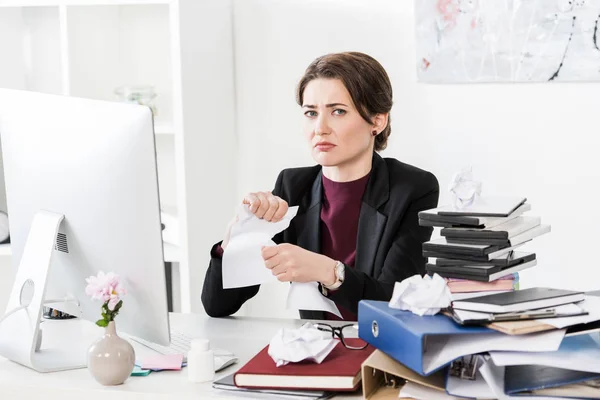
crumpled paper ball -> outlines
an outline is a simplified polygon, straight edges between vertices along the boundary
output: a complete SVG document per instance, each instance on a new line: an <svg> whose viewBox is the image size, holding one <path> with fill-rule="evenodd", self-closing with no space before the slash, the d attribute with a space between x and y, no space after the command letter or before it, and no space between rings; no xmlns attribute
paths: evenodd
<svg viewBox="0 0 600 400"><path fill-rule="evenodd" d="M401 282L396 282L392 297L389 303L389 307L402 310L408 310L420 316L427 315L434 315L442 309L450 306L451 302L451 293L447 286L446 282L439 274L434 274L433 277L427 275L423 277L417 274L406 279Z"/></svg>

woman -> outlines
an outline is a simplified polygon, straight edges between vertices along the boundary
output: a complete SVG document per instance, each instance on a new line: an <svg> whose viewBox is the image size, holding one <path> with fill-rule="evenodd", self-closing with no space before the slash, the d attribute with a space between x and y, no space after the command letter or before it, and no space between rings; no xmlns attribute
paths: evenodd
<svg viewBox="0 0 600 400"><path fill-rule="evenodd" d="M389 301L395 283L413 275L425 273L425 260L422 256L421 244L430 239L432 228L418 226L418 211L437 207L439 186L435 175L391 158L382 159L377 153L385 148L391 131L389 114L392 106L392 87L386 72L376 60L366 54L352 52L325 55L312 62L299 83L296 97L304 115L304 133L317 166L283 170L279 175L273 191L250 193L242 200L257 217L270 221L280 220L286 213L289 206L299 206L298 212L288 228L272 239L278 245L262 248L264 263L281 282L318 282L323 295L333 300L346 320L357 320L358 301L365 299ZM258 292L259 286L231 289L222 289L221 256L227 249L230 228L234 221L228 226L224 241L213 246L202 294L203 305L210 316L218 317L231 315ZM318 311L299 310L302 319L337 319L331 314Z"/></svg>

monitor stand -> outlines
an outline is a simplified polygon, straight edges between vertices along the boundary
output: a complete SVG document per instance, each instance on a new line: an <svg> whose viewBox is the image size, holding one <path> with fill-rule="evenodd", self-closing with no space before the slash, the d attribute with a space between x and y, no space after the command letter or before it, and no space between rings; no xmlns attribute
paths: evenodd
<svg viewBox="0 0 600 400"><path fill-rule="evenodd" d="M0 323L0 355L39 372L52 372L86 367L87 363L86 357L88 348L101 334L101 329L90 322L77 318L72 320L56 321L41 321L47 282L50 270L57 234L65 215L40 210L34 216L29 234L27 238L8 303L4 318Z"/></svg>

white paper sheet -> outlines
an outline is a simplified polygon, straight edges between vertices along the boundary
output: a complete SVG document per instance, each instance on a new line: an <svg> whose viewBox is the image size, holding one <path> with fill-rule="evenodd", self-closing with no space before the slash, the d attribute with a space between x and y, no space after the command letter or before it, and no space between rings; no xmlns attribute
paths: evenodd
<svg viewBox="0 0 600 400"><path fill-rule="evenodd" d="M534 333L526 335L511 336L498 332L494 332L482 334L443 335L428 337L425 351L423 355L423 368L425 373L431 372L461 356L491 351L514 351L529 352L526 354L535 354L532 352L554 351L558 350L566 330L554 330L546 332Z"/></svg>
<svg viewBox="0 0 600 400"><path fill-rule="evenodd" d="M552 325L560 329L579 323L586 323L600 319L600 317L595 318L588 315L572 317L564 317L537 319L536 321ZM454 314L463 321L470 320L479 320L486 321L491 319L496 314L482 312L462 310L455 309ZM554 309L556 313L562 314L577 313L582 311L582 302L576 304L574 303L567 304L555 307L551 307L548 309ZM592 305L588 304L588 308ZM590 321L589 318L593 318Z"/></svg>
<svg viewBox="0 0 600 400"><path fill-rule="evenodd" d="M499 366L516 365L542 365L573 370L600 373L600 345L589 335L579 335L577 336L565 337L557 351L553 351L533 353L524 353L516 351L498 352L490 352L490 355L495 364Z"/></svg>
<svg viewBox="0 0 600 400"><path fill-rule="evenodd" d="M600 297L594 296L586 296L584 301L577 303L575 307L579 307L588 312L588 315L569 317L554 318L540 319L539 322L557 327L559 329L582 323L588 323L600 320ZM573 308L573 304L556 307L557 312L569 312L569 309Z"/></svg>
<svg viewBox="0 0 600 400"><path fill-rule="evenodd" d="M261 252L261 247L275 245L271 237L288 228L292 219L297 215L298 206L290 207L282 220L277 222L270 222L257 217L249 211L248 206L243 205L238 208L238 222L232 226L229 243L223 255L222 266L223 288L230 288L244 287L279 281L265 265ZM288 293L287 304L287 309L327 311L341 317L341 314L333 301L325 297L320 293L316 282L301 283L293 282Z"/></svg>
<svg viewBox="0 0 600 400"><path fill-rule="evenodd" d="M320 293L318 287L318 283L314 282L302 283L294 282L291 285L288 295L286 308L290 309L305 310L311 310L326 311L332 313L341 318L341 313L333 301L327 298Z"/></svg>
<svg viewBox="0 0 600 400"><path fill-rule="evenodd" d="M270 222L259 218L252 214L247 205L241 205L238 209L238 222L233 225L231 229L229 242L223 255L222 266L223 288L230 288L245 287L265 283L278 281L272 273L265 265L261 252L262 246L272 246L276 244L271 240L275 235L289 227L291 221L295 216L298 210L298 206L290 207L283 219L277 222Z"/></svg>
<svg viewBox="0 0 600 400"><path fill-rule="evenodd" d="M435 389L422 385L409 381L400 389L399 398L407 398L419 400L462 400L461 398L452 396L443 391Z"/></svg>

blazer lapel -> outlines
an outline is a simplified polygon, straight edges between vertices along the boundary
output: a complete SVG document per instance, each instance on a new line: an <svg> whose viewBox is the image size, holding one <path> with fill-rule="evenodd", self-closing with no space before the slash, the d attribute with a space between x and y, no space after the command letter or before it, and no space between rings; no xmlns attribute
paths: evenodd
<svg viewBox="0 0 600 400"><path fill-rule="evenodd" d="M356 258L355 267L372 277L373 272L374 263L381 237L387 221L387 216L377 210L389 200L389 177L387 166L382 158L374 152L372 170L371 175L364 194L359 217Z"/></svg>
<svg viewBox="0 0 600 400"><path fill-rule="evenodd" d="M313 252L320 253L321 249L320 239L321 235L321 226L320 222L322 191L322 172L320 171L317 175L313 183L310 198L304 198L306 212L294 218L296 228L297 240L297 245L305 249Z"/></svg>

